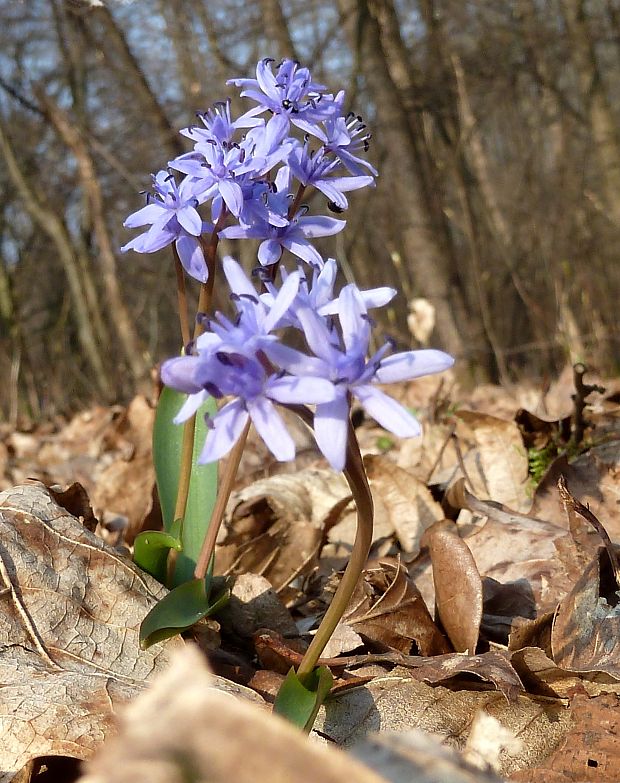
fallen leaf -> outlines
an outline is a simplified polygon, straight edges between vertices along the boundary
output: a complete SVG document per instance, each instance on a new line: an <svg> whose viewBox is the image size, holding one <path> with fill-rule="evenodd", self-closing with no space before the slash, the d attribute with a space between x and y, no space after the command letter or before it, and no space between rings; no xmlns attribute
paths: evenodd
<svg viewBox="0 0 620 783"><path fill-rule="evenodd" d="M618 783L618 759L620 755L620 697L616 695L606 695L590 699L578 693L570 704L570 728L553 754L533 769L520 771L512 775L508 780L523 783L538 783L543 780L547 783L565 783L565 781L599 781L603 783Z"/></svg>
<svg viewBox="0 0 620 783"><path fill-rule="evenodd" d="M112 731L112 717L117 706L140 691L149 677L168 663L170 650L183 644L179 639L141 653L137 636L141 620L167 590L88 531L81 523L56 504L44 486L34 483L0 493L0 680L3 684L0 705L0 782L5 783L33 757L60 754L84 759Z"/></svg>
<svg viewBox="0 0 620 783"><path fill-rule="evenodd" d="M426 485L409 472L395 465L383 457L368 455L363 459L366 468L374 503L376 520L386 515L403 551L413 557L420 552L420 540L425 530L444 516L440 504L435 501Z"/></svg>
<svg viewBox="0 0 620 783"><path fill-rule="evenodd" d="M381 559L375 565L366 567L340 623L350 627L366 640L408 654L414 642L421 655L434 655L450 651L450 646L433 621L419 592L400 562L389 559Z"/></svg>
<svg viewBox="0 0 620 783"><path fill-rule="evenodd" d="M266 713L264 709L216 690L202 658L194 649L188 648L176 657L168 671L146 692L127 707L122 717L119 732L86 767L86 773L79 783L134 783L138 780L147 780L151 783L169 783L176 780L195 783L306 783L309 773L317 783L340 783L344 780L354 780L358 783L385 783L385 779L340 751L310 742L303 734L279 717Z"/></svg>
<svg viewBox="0 0 620 783"><path fill-rule="evenodd" d="M464 446L463 459L474 494L508 505L518 511L526 511L531 503L528 493L527 479L528 475L528 460L519 429L515 422L505 420L476 411L459 410L455 415L459 423L456 430L457 436Z"/></svg>
<svg viewBox="0 0 620 783"><path fill-rule="evenodd" d="M400 733L386 732L369 736L366 740L350 749L351 754L387 778L392 783L470 783L501 783L501 779L489 770L481 770L468 763L461 754L441 744L439 739L416 729Z"/></svg>
<svg viewBox="0 0 620 783"><path fill-rule="evenodd" d="M558 666L577 672L603 671L620 680L620 606L617 593L618 589L607 552L601 549L600 555L593 559L569 595L564 598L558 607L554 619L551 634L551 646L554 660Z"/></svg>
<svg viewBox="0 0 620 783"><path fill-rule="evenodd" d="M433 686L415 680L405 668L397 667L366 685L333 697L320 709L316 728L337 743L351 746L377 730L403 732L415 728L441 736L447 745L459 749L464 749L475 715L481 710L494 717L522 743L522 751L514 755L501 754L499 774L506 775L520 769L537 765L553 752L570 728L570 713L559 700L537 700L524 695L519 697L517 703L508 703L502 695L495 692L453 691L439 685Z"/></svg>
<svg viewBox="0 0 620 783"><path fill-rule="evenodd" d="M442 624L455 650L473 655L477 644L482 616L483 600L482 582L475 561L467 544L459 535L454 524L448 522L437 526L430 531L428 538L433 574L437 611Z"/></svg>

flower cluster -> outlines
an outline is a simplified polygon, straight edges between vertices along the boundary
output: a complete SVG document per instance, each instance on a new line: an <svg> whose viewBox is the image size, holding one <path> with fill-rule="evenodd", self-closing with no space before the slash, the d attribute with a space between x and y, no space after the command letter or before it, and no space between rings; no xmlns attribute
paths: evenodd
<svg viewBox="0 0 620 783"><path fill-rule="evenodd" d="M301 199L314 189L325 196L330 209L339 214L349 207L345 193L373 184L377 173L364 157L370 137L359 115L343 114L344 92L334 95L312 80L309 70L287 59L274 69L272 60L259 61L255 79L236 79L230 82L257 105L233 120L230 102L220 103L198 117L202 124L181 131L194 142L193 150L176 158L154 177L154 191L144 207L126 219L126 227L151 226L122 249L150 253L173 243L186 273L204 283L208 275L202 236L259 239L257 287L230 255L222 261L236 315L233 321L221 312L211 318L201 315L206 330L179 356L162 365L163 383L189 395L175 420L179 424L194 415L208 395L224 401L216 415L207 421L209 432L199 462L213 462L228 453L250 421L278 460L293 460L295 447L276 405L313 405L316 442L334 469L344 468L350 407L353 398L386 429L404 437L419 434L419 423L409 412L379 388L380 384L410 379L449 368L454 360L439 350L419 350L392 354L389 341L369 357L372 323L367 310L387 304L397 292L386 287L363 291L354 284L345 285L336 296L337 261L324 260L310 240L339 233L346 221L324 215L310 215ZM281 335L301 332L308 352L293 348ZM292 255L292 270L281 264L284 249ZM205 221L198 210L208 203L212 222Z"/></svg>
<svg viewBox="0 0 620 783"><path fill-rule="evenodd" d="M359 155L368 147L369 136L360 117L342 114L344 93L328 94L324 86L313 82L309 70L287 59L273 72L273 62L265 58L257 64L256 79L236 79L229 82L241 88L241 94L258 104L237 119L231 117L230 101L219 103L198 116L201 124L180 131L195 143L193 150L168 162L168 168L153 177L153 193L147 195L147 205L127 218L124 225L129 228L151 225L149 229L121 248L149 254L173 243L186 273L204 283L208 276L201 237L218 225L218 236L230 239L250 238L260 240L258 259L263 266L278 263L284 248L300 259L320 268L324 262L310 240L342 231L346 221L323 215L310 216L300 199L306 189L313 187L325 195L331 211L342 212L349 206L345 193L373 184L376 170ZM213 224L202 220L197 208L209 203ZM303 139L293 136L294 129L303 131ZM231 224L222 228L222 217L228 217ZM269 111L269 119L260 116ZM297 193L291 192L296 181ZM177 175L184 176L177 185Z"/></svg>

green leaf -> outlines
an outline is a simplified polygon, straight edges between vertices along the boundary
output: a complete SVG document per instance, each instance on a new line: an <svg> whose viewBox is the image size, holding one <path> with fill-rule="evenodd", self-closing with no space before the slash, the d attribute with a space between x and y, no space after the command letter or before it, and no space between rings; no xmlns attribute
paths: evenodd
<svg viewBox="0 0 620 783"><path fill-rule="evenodd" d="M182 549L176 560L174 579L175 586L192 579L195 566L208 526L217 493L217 464L198 465L197 460L206 438L207 430L203 415L208 412L212 417L217 411L216 400L209 398L197 412L191 477L187 505L180 536ZM180 467L184 426L172 423L174 418L187 398L186 395L164 386L157 407L153 437L153 457L165 531L172 534Z"/></svg>
<svg viewBox="0 0 620 783"><path fill-rule="evenodd" d="M144 531L137 536L134 542L133 560L136 564L164 584L166 583L168 553L171 548L180 552L182 545L179 537L181 525L181 521L177 520L172 526L170 533L159 531Z"/></svg>
<svg viewBox="0 0 620 783"><path fill-rule="evenodd" d="M173 589L160 601L154 606L144 619L140 628L140 648L146 649L155 643L171 637L189 628L201 619L217 611L225 605L229 598L231 591L225 590L214 602L210 603L208 594L209 588L204 579L193 579L182 584Z"/></svg>
<svg viewBox="0 0 620 783"><path fill-rule="evenodd" d="M308 733L311 729L321 704L326 700L333 683L333 676L330 670L325 666L316 667L309 675L299 678L293 669L290 670L280 688L274 703L274 711Z"/></svg>

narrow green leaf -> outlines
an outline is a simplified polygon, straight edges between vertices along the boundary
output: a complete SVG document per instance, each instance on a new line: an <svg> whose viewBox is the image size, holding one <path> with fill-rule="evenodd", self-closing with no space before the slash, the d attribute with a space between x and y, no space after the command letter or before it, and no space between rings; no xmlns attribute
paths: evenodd
<svg viewBox="0 0 620 783"><path fill-rule="evenodd" d="M225 605L229 598L230 592L226 590L213 602L209 602L208 587L203 579L193 579L182 584L173 589L160 601L151 610L144 619L140 628L140 645L142 649L146 649L156 642L162 641L189 628L201 619L217 611Z"/></svg>
<svg viewBox="0 0 620 783"><path fill-rule="evenodd" d="M289 672L278 692L274 705L274 712L284 717L307 733L310 732L321 704L326 700L333 683L333 676L330 670L325 665L316 668L308 675L300 679L292 668Z"/></svg>
<svg viewBox="0 0 620 783"><path fill-rule="evenodd" d="M179 584L192 578L199 552L206 533L217 492L217 464L198 465L197 460L207 435L207 430L204 418L205 413L213 415L217 412L216 401L210 397L197 412L191 477L187 505L181 533L182 549L176 560L174 583ZM173 420L186 399L186 395L164 386L157 407L153 437L153 457L165 531L171 534L179 479L183 431L183 425L174 425Z"/></svg>
<svg viewBox="0 0 620 783"><path fill-rule="evenodd" d="M168 553L170 549L180 551L182 546L179 536L181 524L179 519L173 525L170 533L159 531L144 531L137 536L134 543L133 559L136 564L164 584L166 580L167 562Z"/></svg>

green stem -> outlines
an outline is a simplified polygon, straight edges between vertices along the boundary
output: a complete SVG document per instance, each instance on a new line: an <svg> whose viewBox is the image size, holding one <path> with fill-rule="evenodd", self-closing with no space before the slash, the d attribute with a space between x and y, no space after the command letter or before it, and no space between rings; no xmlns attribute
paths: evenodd
<svg viewBox="0 0 620 783"><path fill-rule="evenodd" d="M349 423L346 464L344 470L344 474L350 487L357 510L357 530L349 562L334 596L320 624L308 649L304 655L297 672L299 678L312 673L325 647L347 607L367 561L372 542L374 509L372 498L353 425ZM290 406L305 422L308 426L312 426L312 414L308 409L301 406Z"/></svg>

